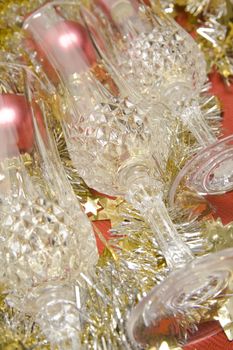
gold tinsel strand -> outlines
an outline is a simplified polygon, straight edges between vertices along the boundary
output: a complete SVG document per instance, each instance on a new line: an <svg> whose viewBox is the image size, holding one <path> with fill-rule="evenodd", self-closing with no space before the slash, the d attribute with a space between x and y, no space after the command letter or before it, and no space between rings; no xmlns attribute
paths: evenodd
<svg viewBox="0 0 233 350"><path fill-rule="evenodd" d="M233 76L233 1L231 0L161 0L161 4L166 12L171 13L175 16L179 14L182 11L186 11L189 16L189 21L193 22L198 29L196 29L198 35L196 39L205 55L207 63L208 63L209 71L213 68L217 69L217 70L228 84ZM193 25L191 29L195 29Z"/></svg>
<svg viewBox="0 0 233 350"><path fill-rule="evenodd" d="M6 295L4 292L3 286L0 286L0 350L17 350L36 349L45 350L50 348L43 336L40 332L37 326L28 319L22 320L15 310L6 305L5 300Z"/></svg>

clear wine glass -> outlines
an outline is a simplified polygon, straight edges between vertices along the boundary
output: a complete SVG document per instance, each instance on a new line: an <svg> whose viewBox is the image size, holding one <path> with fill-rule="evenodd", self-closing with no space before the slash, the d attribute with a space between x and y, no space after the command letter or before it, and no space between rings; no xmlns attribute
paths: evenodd
<svg viewBox="0 0 233 350"><path fill-rule="evenodd" d="M162 12L161 8L154 2L153 10L149 7L134 0L123 1L119 0L106 1L102 0L96 0L92 2L95 15L83 6L82 13L96 46L111 69L116 70L135 93L138 99L146 101L150 104L159 101L170 108L173 117L180 118L201 145L205 146L215 141L215 136L204 119L197 99L207 79L205 58L192 37L170 17Z"/></svg>
<svg viewBox="0 0 233 350"><path fill-rule="evenodd" d="M196 191L201 195L220 195L232 191L233 187L233 134L219 140L197 153L195 157L185 164L173 182L169 192L169 202L171 206L174 206L176 202L176 195L178 192L179 186L186 186Z"/></svg>
<svg viewBox="0 0 233 350"><path fill-rule="evenodd" d="M15 62L11 55L1 54L0 59L0 179L0 282L6 286L7 298L9 305L16 308L21 312L31 316L33 321L37 322L51 344L59 349L77 349L79 340L80 320L80 314L77 307L76 294L81 273L91 276L98 258L95 237L90 223L80 206L67 179L59 159L55 143L48 129L48 122L53 113L52 106L54 106L52 87L44 83L28 68Z"/></svg>
<svg viewBox="0 0 233 350"><path fill-rule="evenodd" d="M198 102L198 96L207 78L204 58L197 45L192 38L171 18L162 12L159 6L153 3L153 11L148 7L133 0L122 1L118 0L107 1L103 0L95 0L93 8L97 16L95 16L83 7L82 12L91 35L95 43L111 70L117 71L131 88L136 90L140 98L146 99L150 103L158 101L168 106L173 115L180 118L194 136L202 148L185 166L177 176L170 189L169 200L171 206L175 206L175 200L179 185L182 184L196 191L201 195L223 194L233 189L232 153L233 155L232 136L218 140L204 118Z"/></svg>
<svg viewBox="0 0 233 350"><path fill-rule="evenodd" d="M89 31L95 43L95 47L101 52L101 57L106 65L110 67L111 75L119 86L121 87L119 92L123 96L130 96L130 103L135 103L143 109L148 111L149 124L152 124L152 128L155 132L152 138L155 150L157 163L161 171L165 171L164 164L165 166L169 150L170 141L173 136L173 131L177 122L170 109L165 105L169 103L157 98L153 100L153 104L149 104L142 99L143 93L133 87L128 83L126 78L123 74L119 74L119 70L117 64L112 64L115 60L110 60L111 64L108 65L109 59L105 54L112 51L104 44L109 41L104 37L104 33L98 34L94 28L101 29L101 23L98 22L98 18L95 17L84 8L72 2L52 2L57 15L59 14L61 19L57 22L55 29L50 28L50 17L44 25L44 29L40 36L45 38L44 42L42 46L39 44L39 40L30 40L30 44L27 46L37 53L37 59L39 59L46 73L56 85L58 77L55 69L51 63L53 59L53 51L56 50L57 58L59 55L60 65L65 59L67 63L63 67L67 74L75 74L75 70L83 68L74 66L71 61L73 57L75 48L77 49L77 42L81 40L80 44L86 52L86 57L88 64L95 68L96 71L101 70L96 62L96 52L91 42L87 38L87 32L82 39L80 33L79 21L88 25ZM43 45L51 46L47 53L52 57L49 60L42 48ZM56 29L67 34L57 37ZM189 114L193 117L191 112L196 108L189 106ZM200 135L200 139L207 140L208 136ZM137 90L140 92L139 96L134 94ZM189 118L190 126L193 118ZM200 116L202 119L201 113L194 113ZM50 16L46 12L43 16ZM67 29L63 28L65 22ZM27 21L25 21L25 29L27 25ZM105 82L109 85L109 79ZM199 117L195 117L196 122ZM40 17L36 18L39 22ZM37 12L38 17L41 14ZM35 56L31 55L33 60ZM164 29L163 25L160 30ZM82 29L82 36L84 32ZM159 91L159 89L154 90ZM185 90L190 91L190 89Z"/></svg>
<svg viewBox="0 0 233 350"><path fill-rule="evenodd" d="M140 211L149 224L156 237L170 270L180 269L176 273L177 279L183 279L184 271L191 275L195 274L198 280L194 285L190 284L182 296L183 300L189 300L194 295L201 295L202 291L206 290L202 298L197 299L197 306L199 302L208 303L209 299L215 307L213 300L216 296L226 295L226 286L230 281L231 273L218 273L219 269L212 264L213 259L218 260L218 255L211 255L207 258L195 259L192 252L179 235L169 216L163 200L163 187L158 166L160 162L159 151L154 150L153 137L157 133L160 147L164 147L164 140L158 132L145 110L141 110L138 105L123 96L119 91L120 87L116 85L109 72L99 65L94 49L90 51L91 42L86 33L81 16L78 17L78 25L74 26L73 21L66 19L61 11L61 7L57 8L58 2L47 4L32 14L25 20L24 27L34 43L33 47L47 58L61 80L56 87L61 90L63 103L61 109L63 113L62 124L69 152L75 166L87 184L98 191L110 195L122 195L136 208ZM188 318L186 302L180 304L184 317ZM171 285L171 281L169 276L162 286ZM200 314L192 319L193 323L200 321ZM203 266L208 267L208 275L203 274ZM228 261L221 266L228 271ZM233 250L230 250L231 258L233 262ZM211 289L215 282L217 289ZM96 75L101 71L101 77Z"/></svg>
<svg viewBox="0 0 233 350"><path fill-rule="evenodd" d="M122 97L109 72L105 71L103 67L98 66L97 56L91 65L89 58L89 51L85 50L86 45L91 44L81 18L75 28L72 21L65 19L57 8L57 2L47 4L27 18L24 24L24 29L31 33L32 39L36 42L35 47L44 52L54 69L61 78L60 91L63 83L63 117L61 121L69 152L72 160L80 175L89 186L100 192L110 195L121 195L126 197L147 219L156 228L159 240L160 231L164 231L164 235L168 235L167 239L162 238L160 244L164 249L169 264L173 265L174 254L180 254L180 258L190 256L191 253L178 235L174 236L175 228L170 219L162 198L163 184L161 180L159 165L163 166L163 161L160 157L160 149L166 149L166 140L163 130L165 126L155 119L152 123L147 111L139 107L126 98ZM106 84L98 77L98 68L102 69L101 73L108 76ZM182 246L179 252L173 250L173 241L171 237L175 238L176 242ZM157 146L155 149L153 133L157 132ZM64 49L63 41L64 37L67 42ZM50 37L55 39L52 46ZM81 45L85 41L85 48Z"/></svg>
<svg viewBox="0 0 233 350"><path fill-rule="evenodd" d="M128 316L126 323L127 333L132 344L137 345L144 349L146 346L159 347L163 341L170 345L177 345L177 341L180 346L185 344L197 329L193 324L193 320L199 320L200 324L209 320L213 320L217 313L218 308L222 306L228 297L232 296L233 289L232 284L233 277L232 273L233 269L232 249L226 249L214 254L211 254L201 258L197 258L180 269L172 272L167 279L157 286L154 287L133 309Z"/></svg>

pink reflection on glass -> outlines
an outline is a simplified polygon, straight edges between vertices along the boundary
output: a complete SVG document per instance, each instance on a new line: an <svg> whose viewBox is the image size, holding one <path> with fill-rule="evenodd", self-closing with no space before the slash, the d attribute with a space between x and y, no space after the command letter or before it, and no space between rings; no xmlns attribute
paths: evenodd
<svg viewBox="0 0 233 350"><path fill-rule="evenodd" d="M30 107L25 97L19 94L6 93L4 94L0 94L0 131L7 132L13 135L14 133L14 140L15 141L11 140L11 149L13 146L20 150L21 153L30 152L33 147L34 141L34 132L32 120L32 112ZM39 106L34 103L33 108L35 114L34 117L36 118L41 134L45 138L45 126L44 126L42 113Z"/></svg>
<svg viewBox="0 0 233 350"><path fill-rule="evenodd" d="M68 47L73 45L74 44L80 46L82 42L81 37L79 37L74 33L66 33L62 35L61 35L59 39L59 41L60 45L64 48L68 48Z"/></svg>
<svg viewBox="0 0 233 350"><path fill-rule="evenodd" d="M57 73L65 79L73 74L87 71L95 64L97 59L95 50L94 48L88 32L83 24L75 21L64 19L57 10L55 6L48 6L40 9L35 13L27 18L24 24L24 28L31 33L30 43L26 43L35 51L36 51L43 67L51 80L56 83L60 80L57 77Z"/></svg>
<svg viewBox="0 0 233 350"><path fill-rule="evenodd" d="M0 108L0 125L5 125L12 124L16 119L16 114L14 109L12 108L7 107L4 107Z"/></svg>

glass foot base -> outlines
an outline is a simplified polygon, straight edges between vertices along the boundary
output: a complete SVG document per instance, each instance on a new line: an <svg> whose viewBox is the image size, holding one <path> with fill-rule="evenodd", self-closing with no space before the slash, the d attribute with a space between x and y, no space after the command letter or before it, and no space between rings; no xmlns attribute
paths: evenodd
<svg viewBox="0 0 233 350"><path fill-rule="evenodd" d="M225 193L233 190L233 134L213 144L197 153L195 157L188 162L179 173L173 183L169 192L169 202L172 207L175 203L176 195L179 187L182 183L187 187L196 191L201 195L216 195Z"/></svg>
<svg viewBox="0 0 233 350"><path fill-rule="evenodd" d="M233 293L233 249L228 249L220 252L195 259L180 269L172 272L166 280L156 287L143 299L138 304L133 310L128 318L126 326L128 335L132 343L144 347L148 345L153 346L159 346L164 341L171 345L174 344L184 344L191 333L196 331L198 324L212 320L218 310L228 299Z"/></svg>

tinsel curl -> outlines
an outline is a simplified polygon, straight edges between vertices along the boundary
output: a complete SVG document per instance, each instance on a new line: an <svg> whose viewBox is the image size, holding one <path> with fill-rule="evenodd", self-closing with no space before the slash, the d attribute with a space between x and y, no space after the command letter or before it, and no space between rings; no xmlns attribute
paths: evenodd
<svg viewBox="0 0 233 350"><path fill-rule="evenodd" d="M143 219L139 216L138 212L120 198L107 200L92 191L88 188L72 165L58 120L54 110L54 134L57 142L59 153L67 174L76 194L84 205L88 198L94 200L98 199L103 208L97 215L92 214L92 220L111 219L115 225L110 233L110 239L108 243L96 228L97 234L105 245L105 249L96 268L96 276L91 280L83 275L84 284L80 288L88 289L88 300L81 308L85 315L81 337L84 349L110 350L115 349L131 349L132 346L127 338L125 330L125 320L131 307L139 300L156 284L161 282L165 277L168 271L154 236ZM184 203L183 208L173 209L170 213L182 238L188 243L196 255L202 255L207 252L216 251L232 244L233 223L224 227L220 221L208 221L211 210L207 202L186 189L182 189L180 202ZM209 67L216 66L221 74L227 79L233 74L232 59L232 24L225 21L233 16L225 4L229 5L230 1L201 1L171 0L162 1L162 5L170 12L175 11L175 6L186 6L186 11L191 13L196 22L202 15L205 20L205 28L212 25L214 35L222 30L220 37L217 35L212 41L203 36L203 30L199 27L198 32L202 39L198 38L206 55ZM17 313L5 304L5 294L2 293L0 303L0 343L3 349L45 349L49 347L36 326L26 319L18 321ZM22 55L20 43L22 37L21 26L23 17L44 2L40 0L33 1L27 0L9 1L0 2L0 42L2 49ZM163 178L167 190L172 179L178 172L184 164L199 148L191 136L178 121L176 131L171 147L166 171ZM203 113L217 134L221 133L219 103L214 97L206 94L207 87L205 87L199 102L202 107ZM204 222L189 215L201 205L204 209L202 215ZM167 344L167 349L180 349L176 344Z"/></svg>

